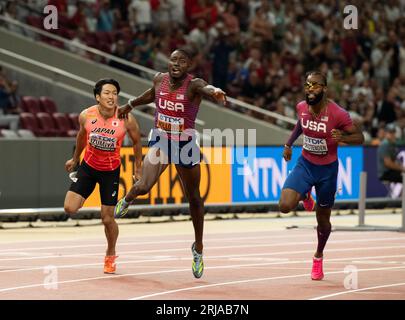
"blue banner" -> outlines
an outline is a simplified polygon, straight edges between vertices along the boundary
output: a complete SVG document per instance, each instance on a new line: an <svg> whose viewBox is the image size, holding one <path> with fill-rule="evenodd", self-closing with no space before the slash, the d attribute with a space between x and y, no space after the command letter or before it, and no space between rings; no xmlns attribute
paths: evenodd
<svg viewBox="0 0 405 320"><path fill-rule="evenodd" d="M285 162L282 156L283 147L234 147L232 154L232 202L249 202L272 201L278 201L285 180L290 171L292 170L301 154L301 147L294 147L291 161ZM339 169L336 199L357 199L359 194L359 187L360 173L363 169L363 152L362 147L340 147L338 152L339 164Z"/></svg>

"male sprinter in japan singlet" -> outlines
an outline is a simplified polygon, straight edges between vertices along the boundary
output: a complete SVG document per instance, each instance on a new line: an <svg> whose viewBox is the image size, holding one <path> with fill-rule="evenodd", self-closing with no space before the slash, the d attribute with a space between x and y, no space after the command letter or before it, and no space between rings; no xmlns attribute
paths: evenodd
<svg viewBox="0 0 405 320"><path fill-rule="evenodd" d="M97 183L99 184L101 201L101 217L105 230L108 245L104 262L104 273L115 273L116 267L115 263L116 255L115 247L119 232L117 224L114 219L114 208L117 203L121 162L120 147L127 132L133 143L135 159L135 176L140 180L142 155L139 127L134 117L130 115L127 119L119 119L117 115L117 101L120 90L119 83L113 79L102 79L97 82L93 90L97 104L82 111L79 117L80 129L77 135L74 157L66 162L65 167L69 173L79 164L81 152L85 149L84 158L79 167L76 175L65 198L64 208L66 213L73 214L79 210L93 191Z"/></svg>
<svg viewBox="0 0 405 320"><path fill-rule="evenodd" d="M327 98L327 84L326 77L318 71L308 72L306 77L305 88L306 101L299 102L296 107L298 117L298 121L283 151L283 156L286 161L291 160L292 150L292 144L303 133L303 145L302 154L298 160L296 165L285 181L279 202L279 208L282 213L287 213L296 208L300 200L303 200L304 207L307 211L311 211L316 207L318 246L313 258L313 265L311 274L312 280L322 280L324 276L323 271L323 251L331 231L330 217L335 198L337 184L338 166L337 149L338 143L351 144L361 144L365 141L361 130L353 124L348 112L334 102ZM316 204L311 195L311 190L314 185L317 198Z"/></svg>
<svg viewBox="0 0 405 320"><path fill-rule="evenodd" d="M133 107L154 102L156 106L155 117L155 126L149 138L149 150L144 160L141 180L137 181L127 195L116 204L115 217L121 217L127 213L129 204L138 196L149 192L169 163L174 163L189 202L189 206L195 233L195 241L192 245L192 251L193 257L192 270L194 277L198 278L202 276L204 267L202 255L203 245L204 204L200 194L199 186L200 182L200 152L194 127L196 118L202 98L206 97L226 104L226 94L220 89L208 84L202 79L194 78L188 72L192 62L192 56L189 49L183 48L174 51L169 58L168 73L158 73L154 78L152 87L137 98L129 101L127 105L120 108L123 114L130 112Z"/></svg>

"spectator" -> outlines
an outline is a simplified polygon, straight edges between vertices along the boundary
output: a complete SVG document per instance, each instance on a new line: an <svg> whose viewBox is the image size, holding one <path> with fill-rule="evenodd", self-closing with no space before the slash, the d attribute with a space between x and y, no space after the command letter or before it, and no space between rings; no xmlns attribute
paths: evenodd
<svg viewBox="0 0 405 320"><path fill-rule="evenodd" d="M85 29L84 30L88 31L89 28L88 28L85 9L86 11L86 9L87 4L83 1L77 1L76 4L76 10L72 17L70 19L70 24L72 28L77 29L81 27Z"/></svg>
<svg viewBox="0 0 405 320"><path fill-rule="evenodd" d="M0 76L0 114L6 114L10 106L10 99L11 89L6 78L2 76Z"/></svg>
<svg viewBox="0 0 405 320"><path fill-rule="evenodd" d="M5 8L4 17L10 19L14 20L18 20L18 11L16 3L12 1L8 1L6 4ZM6 25L8 29L12 32L18 33L20 34L24 34L24 32L22 28L21 27L11 23L10 23Z"/></svg>
<svg viewBox="0 0 405 320"><path fill-rule="evenodd" d="M129 10L130 24L132 28L136 31L142 30L142 31L146 30L150 30L152 25L152 14L151 5L149 0L132 0L129 6Z"/></svg>
<svg viewBox="0 0 405 320"><path fill-rule="evenodd" d="M174 32L170 38L170 51L174 51L174 50L183 46L186 45L186 40L184 31L182 27L178 27L172 31Z"/></svg>
<svg viewBox="0 0 405 320"><path fill-rule="evenodd" d="M382 88L378 88L376 94L374 118L374 123L381 123L388 124L396 121L397 117L395 111L394 96L393 98L392 92L384 98L384 92Z"/></svg>
<svg viewBox="0 0 405 320"><path fill-rule="evenodd" d="M160 72L166 72L167 70L167 66L169 62L171 51L168 42L168 40L164 41L162 41L155 46L153 57L153 69Z"/></svg>
<svg viewBox="0 0 405 320"><path fill-rule="evenodd" d="M385 38L381 38L377 40L377 46L373 50L371 55L372 63L374 70L374 76L378 84L385 90L387 90L389 85L389 81L390 75L389 70L391 62L392 57L395 51L391 48L389 48L387 40Z"/></svg>
<svg viewBox="0 0 405 320"><path fill-rule="evenodd" d="M113 31L115 22L115 15L120 11L112 9L111 6L110 0L102 0L101 3L97 16L97 31L108 32L109 32Z"/></svg>
<svg viewBox="0 0 405 320"><path fill-rule="evenodd" d="M21 97L18 92L18 83L15 79L10 82L9 89L9 103L10 101L9 107L7 111L8 114L20 114L21 112L20 105L21 101Z"/></svg>
<svg viewBox="0 0 405 320"><path fill-rule="evenodd" d="M68 49L72 52L84 58L89 58L89 56L86 50L81 48L77 46L77 44L82 45L86 45L86 32L84 28L83 27L79 27L77 32L75 36L71 41L71 45L68 46Z"/></svg>
<svg viewBox="0 0 405 320"><path fill-rule="evenodd" d="M253 70L249 73L249 77L245 81L242 87L242 89L238 98L243 101L260 107L264 105L264 95L265 91L262 83L257 71Z"/></svg>
<svg viewBox="0 0 405 320"><path fill-rule="evenodd" d="M170 6L170 21L175 22L181 26L182 27L186 26L185 25L185 0L169 0Z"/></svg>
<svg viewBox="0 0 405 320"><path fill-rule="evenodd" d="M75 24L69 28L77 30L78 35L75 41L84 42L91 46L99 47L87 30L96 30L96 23L89 24L89 19L98 17L96 2L114 12L114 21L109 20L112 14L106 14L106 23L98 30L109 30L115 41L123 40L126 47L124 57L130 61L149 67L161 69L160 62L165 60L164 47L168 44L171 51L188 42L200 51L192 70L196 75L216 83L225 83L230 95L237 98L245 89L252 71L257 74L259 83L265 88L264 101L255 103L269 110L283 110L281 97L286 97L288 105L301 99L300 77L308 70L319 69L327 75L331 97L346 106L349 111L357 113L371 137L377 137L379 125L393 122L405 128L405 109L404 90L401 78L405 76L405 21L403 17L404 1L390 0L386 2L358 0L355 4L361 6L358 30L343 30L342 25L342 14L345 3L328 0L320 0L315 3L292 0L233 0L119 0L115 1L101 0L87 0L77 2L70 0L68 9L75 14L72 20ZM35 0L29 3L50 2L58 7L62 26L66 19L67 1ZM16 1L9 1L9 16L16 16L15 7L17 7L17 21L25 18L19 13L22 6ZM129 72L139 74L133 69L118 63L118 67ZM205 21L205 28L195 28L201 19ZM374 103L372 108L365 107L368 101ZM87 14L88 29L83 24ZM113 44L113 52L120 55ZM96 55L88 57L100 61ZM170 28L160 24L163 20ZM83 2L88 4L83 11ZM119 10L111 9L110 4ZM257 112L251 116L260 116Z"/></svg>
<svg viewBox="0 0 405 320"><path fill-rule="evenodd" d="M19 116L17 115L20 111L18 105L19 101L19 97L17 93L17 81L9 81L5 75L1 67L0 68L0 126L5 126L12 130L18 130Z"/></svg>
<svg viewBox="0 0 405 320"><path fill-rule="evenodd" d="M389 70L390 76L390 83L392 83L399 75L399 70L398 66L400 65L400 55L399 57L400 51L400 43L397 36L396 32L392 29L388 32L388 47L393 50L391 51L393 52L391 61L390 62Z"/></svg>
<svg viewBox="0 0 405 320"><path fill-rule="evenodd" d="M401 39L401 43L399 49L399 68L400 76L405 77L405 37Z"/></svg>
<svg viewBox="0 0 405 320"><path fill-rule="evenodd" d="M230 35L231 34L239 33L240 29L239 24L239 20L237 16L235 14L235 3L231 2L227 3L225 11L222 15L223 20L227 31Z"/></svg>
<svg viewBox="0 0 405 320"><path fill-rule="evenodd" d="M214 87L226 88L227 84L228 71L229 67L230 54L235 48L233 41L234 37L229 34L227 30L220 30L220 34L214 43L211 50L213 67L212 80Z"/></svg>
<svg viewBox="0 0 405 320"><path fill-rule="evenodd" d="M363 82L370 79L371 75L370 65L368 61L362 62L361 69L357 70L355 74L356 81L356 85L360 85L364 83Z"/></svg>
<svg viewBox="0 0 405 320"><path fill-rule="evenodd" d="M56 7L59 15L60 14L66 16L67 16L68 12L68 1L66 0L49 0L48 3L48 5L52 5ZM78 3L75 4L78 5Z"/></svg>
<svg viewBox="0 0 405 320"><path fill-rule="evenodd" d="M127 51L127 47L125 41L121 39L116 42L116 46L114 52L113 50L113 55L124 60L128 60L129 56L128 52ZM118 62L114 60L110 60L109 63L110 66L124 71L130 72L132 69L131 67L125 64Z"/></svg>
<svg viewBox="0 0 405 320"><path fill-rule="evenodd" d="M257 35L258 36L264 41L271 41L273 38L272 27L270 23L267 19L264 11L262 7L260 7L256 9L255 15L252 20L250 24L249 30L253 36Z"/></svg>
<svg viewBox="0 0 405 320"><path fill-rule="evenodd" d="M205 19L200 18L197 22L196 27L190 33L188 37L188 41L200 52L204 52L207 50L206 45L208 41L208 39L207 24Z"/></svg>
<svg viewBox="0 0 405 320"><path fill-rule="evenodd" d="M385 129L385 137L381 143L378 147L377 152L377 165L378 177L380 181L389 182L402 183L402 175L405 171L405 167L404 167L396 161L398 150L396 144L396 137L397 127L393 124L388 124Z"/></svg>
<svg viewBox="0 0 405 320"><path fill-rule="evenodd" d="M199 19L203 19L206 21L206 25L209 27L216 22L216 8L214 5L210 4L208 0L197 0L192 6L190 11L189 22L189 26L190 30L193 30L197 25Z"/></svg>

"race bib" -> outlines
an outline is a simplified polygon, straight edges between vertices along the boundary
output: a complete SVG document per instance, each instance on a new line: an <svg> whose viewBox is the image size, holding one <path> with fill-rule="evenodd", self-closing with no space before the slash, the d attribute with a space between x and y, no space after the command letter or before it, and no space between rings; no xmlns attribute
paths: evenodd
<svg viewBox="0 0 405 320"><path fill-rule="evenodd" d="M184 129L184 118L170 116L159 113L158 112L157 119L157 127L167 132L175 133L179 133L183 131Z"/></svg>
<svg viewBox="0 0 405 320"><path fill-rule="evenodd" d="M324 155L328 153L328 149L326 141L326 139L317 138L309 137L305 135L304 136L303 145L303 149L313 154L320 155Z"/></svg>
<svg viewBox="0 0 405 320"><path fill-rule="evenodd" d="M117 138L104 136L94 133L90 133L89 136L89 145L99 150L106 151L115 151L115 150L117 146Z"/></svg>

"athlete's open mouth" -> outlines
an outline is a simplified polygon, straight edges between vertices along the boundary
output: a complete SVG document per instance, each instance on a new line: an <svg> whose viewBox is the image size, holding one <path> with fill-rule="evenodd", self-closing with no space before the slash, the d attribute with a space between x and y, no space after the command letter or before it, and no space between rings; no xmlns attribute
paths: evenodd
<svg viewBox="0 0 405 320"><path fill-rule="evenodd" d="M308 99L312 100L315 99L315 95L313 94L309 94L307 95Z"/></svg>

